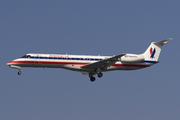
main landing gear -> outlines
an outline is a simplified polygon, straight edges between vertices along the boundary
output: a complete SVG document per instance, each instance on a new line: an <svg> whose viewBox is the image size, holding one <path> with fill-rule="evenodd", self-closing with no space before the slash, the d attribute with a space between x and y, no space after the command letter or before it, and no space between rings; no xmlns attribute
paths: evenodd
<svg viewBox="0 0 180 120"><path fill-rule="evenodd" d="M96 78L93 76L95 74L89 73L90 81L93 82L94 82ZM97 74L97 75L100 79L103 75L101 72Z"/></svg>
<svg viewBox="0 0 180 120"><path fill-rule="evenodd" d="M92 83L93 82L95 81L95 77L91 77L90 79Z"/></svg>
<svg viewBox="0 0 180 120"><path fill-rule="evenodd" d="M101 72L97 74L100 79L103 75Z"/></svg>

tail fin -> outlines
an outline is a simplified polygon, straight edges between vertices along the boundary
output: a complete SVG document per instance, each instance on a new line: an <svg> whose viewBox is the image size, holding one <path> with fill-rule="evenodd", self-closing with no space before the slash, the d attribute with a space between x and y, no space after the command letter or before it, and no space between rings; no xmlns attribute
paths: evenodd
<svg viewBox="0 0 180 120"><path fill-rule="evenodd" d="M173 39L165 39L167 40L163 40L158 42L152 42L150 46L148 48L143 54L143 55L145 58L145 60L154 61L158 61L159 56L161 51L162 46L168 42L169 41Z"/></svg>

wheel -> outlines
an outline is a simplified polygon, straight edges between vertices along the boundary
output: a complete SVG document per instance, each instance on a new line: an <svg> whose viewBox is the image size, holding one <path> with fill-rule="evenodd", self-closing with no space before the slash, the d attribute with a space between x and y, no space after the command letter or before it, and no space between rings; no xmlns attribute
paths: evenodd
<svg viewBox="0 0 180 120"><path fill-rule="evenodd" d="M102 73L98 73L98 77L100 78L104 75Z"/></svg>
<svg viewBox="0 0 180 120"><path fill-rule="evenodd" d="M95 77L91 77L90 79L92 83L93 82L95 81Z"/></svg>
<svg viewBox="0 0 180 120"><path fill-rule="evenodd" d="M19 70L18 75L21 75L21 71L20 72Z"/></svg>

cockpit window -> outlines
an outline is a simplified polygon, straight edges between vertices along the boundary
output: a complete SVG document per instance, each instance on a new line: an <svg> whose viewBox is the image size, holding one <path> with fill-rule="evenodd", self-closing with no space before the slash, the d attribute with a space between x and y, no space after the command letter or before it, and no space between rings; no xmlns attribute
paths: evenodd
<svg viewBox="0 0 180 120"><path fill-rule="evenodd" d="M31 58L31 56L29 55L27 55L27 58Z"/></svg>
<svg viewBox="0 0 180 120"><path fill-rule="evenodd" d="M31 58L31 56L29 55L25 55L20 58Z"/></svg>
<svg viewBox="0 0 180 120"><path fill-rule="evenodd" d="M20 58L26 58L26 55L25 55Z"/></svg>

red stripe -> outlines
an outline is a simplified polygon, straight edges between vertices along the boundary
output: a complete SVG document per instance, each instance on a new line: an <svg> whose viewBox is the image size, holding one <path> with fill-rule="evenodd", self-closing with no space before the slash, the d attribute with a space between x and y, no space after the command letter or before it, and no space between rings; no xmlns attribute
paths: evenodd
<svg viewBox="0 0 180 120"><path fill-rule="evenodd" d="M46 64L67 64L80 65L85 65L90 63L83 63L69 62L51 62L37 61L12 61L8 63L33 63Z"/></svg>
<svg viewBox="0 0 180 120"><path fill-rule="evenodd" d="M35 64L33 63L39 64L37 63L42 64L63 64L78 65L86 65L90 63L84 63L70 62L51 62L37 61L12 61L8 63L28 63ZM121 67L119 66L124 67L142 67L143 68L151 66L149 65L143 65L129 64L114 64L111 66L117 66Z"/></svg>

